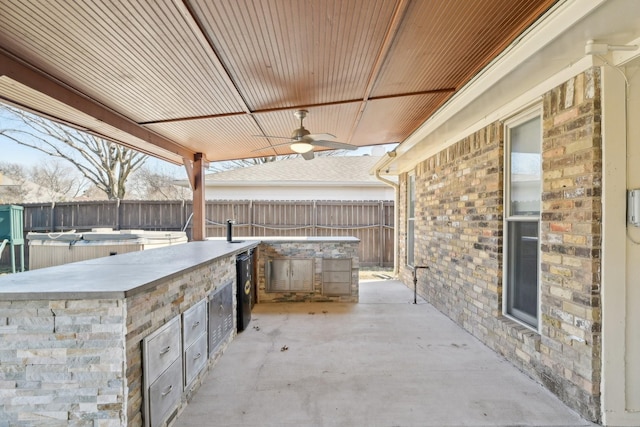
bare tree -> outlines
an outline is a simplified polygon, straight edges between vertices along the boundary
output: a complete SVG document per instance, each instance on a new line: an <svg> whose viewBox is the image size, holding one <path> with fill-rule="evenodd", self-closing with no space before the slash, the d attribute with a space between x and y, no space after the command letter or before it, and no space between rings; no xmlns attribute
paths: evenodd
<svg viewBox="0 0 640 427"><path fill-rule="evenodd" d="M0 109L4 110L6 114L13 118L15 123L13 127L0 129L0 139L6 139L24 146L30 147L55 157L65 160L75 167L91 184L105 193L109 199L123 199L126 194L126 182L132 172L141 167L147 159L146 155L95 136L6 105L0 105Z"/></svg>
<svg viewBox="0 0 640 427"><path fill-rule="evenodd" d="M71 200L81 193L86 183L84 179L72 168L59 161L43 162L38 165L34 165L29 169L19 164L4 162L0 162L0 203L21 203L39 201L55 202Z"/></svg>
<svg viewBox="0 0 640 427"><path fill-rule="evenodd" d="M136 198L147 200L190 200L192 197L192 192L187 188L175 185L174 182L177 179L165 171L161 170L153 170L146 166L136 171L132 176L129 185L129 193Z"/></svg>
<svg viewBox="0 0 640 427"><path fill-rule="evenodd" d="M103 200L107 199L106 195L102 190L98 188L94 185L90 185L87 189L83 191L81 197L86 200Z"/></svg>
<svg viewBox="0 0 640 427"><path fill-rule="evenodd" d="M0 204L23 203L28 194L28 190L25 186L27 179L27 173L23 167L14 163L4 162L0 162Z"/></svg>
<svg viewBox="0 0 640 427"><path fill-rule="evenodd" d="M253 158L234 160L214 162L210 163L208 170L211 172L219 172L241 168L251 166L283 160L289 158L295 157L295 155L285 156L266 156Z"/></svg>
<svg viewBox="0 0 640 427"><path fill-rule="evenodd" d="M53 159L55 161L43 162L32 167L29 173L29 179L38 186L39 191L43 193L47 201L64 201L73 199L82 193L86 188L86 181L83 177L78 175L71 167L66 165L58 159Z"/></svg>

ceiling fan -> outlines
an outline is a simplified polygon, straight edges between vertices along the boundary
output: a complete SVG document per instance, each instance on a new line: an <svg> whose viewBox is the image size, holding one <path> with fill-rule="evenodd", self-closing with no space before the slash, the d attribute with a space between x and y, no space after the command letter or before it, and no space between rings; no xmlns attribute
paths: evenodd
<svg viewBox="0 0 640 427"><path fill-rule="evenodd" d="M333 149L355 150L359 147L341 142L332 141L337 137L329 133L311 134L303 125L303 120L308 114L308 110L298 110L293 113L300 121L300 127L292 132L291 136L289 137L262 135L254 135L261 137L269 138L288 139L289 142L278 144L263 148L253 151L259 151L275 147L286 145L290 145L291 150L302 155L305 160L310 160L314 158L313 150L314 146L325 147Z"/></svg>

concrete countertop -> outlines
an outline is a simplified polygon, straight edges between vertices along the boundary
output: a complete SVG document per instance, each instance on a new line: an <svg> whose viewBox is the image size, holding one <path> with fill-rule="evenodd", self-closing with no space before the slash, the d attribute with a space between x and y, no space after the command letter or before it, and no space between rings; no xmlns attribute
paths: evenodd
<svg viewBox="0 0 640 427"><path fill-rule="evenodd" d="M235 243L223 241L215 241L193 242L136 252L127 253L19 273L0 276L0 300L101 299L120 299L133 295L168 279L197 267L202 264L216 259L234 255L255 247L261 242L254 238Z"/></svg>

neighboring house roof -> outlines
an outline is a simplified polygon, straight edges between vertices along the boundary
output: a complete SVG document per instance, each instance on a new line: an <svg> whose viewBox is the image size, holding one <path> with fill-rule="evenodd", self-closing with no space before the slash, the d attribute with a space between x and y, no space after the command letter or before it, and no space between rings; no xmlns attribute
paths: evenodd
<svg viewBox="0 0 640 427"><path fill-rule="evenodd" d="M217 186L252 185L256 186L277 184L291 186L305 186L334 184L342 184L364 186L376 186L385 187L386 185L368 173L381 157L377 156L331 156L327 157L318 157L310 161L305 160L301 158L289 159L205 175L205 186Z"/></svg>

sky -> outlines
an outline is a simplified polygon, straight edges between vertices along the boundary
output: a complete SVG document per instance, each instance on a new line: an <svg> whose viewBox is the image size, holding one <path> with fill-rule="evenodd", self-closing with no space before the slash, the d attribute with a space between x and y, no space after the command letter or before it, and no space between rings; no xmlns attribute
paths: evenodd
<svg viewBox="0 0 640 427"><path fill-rule="evenodd" d="M23 146L0 136L0 162L16 163L29 168L47 161L51 160L51 157L33 148ZM183 166L178 166L168 162L153 158L151 158L145 163L153 171L173 176L177 179L183 179L187 177ZM0 110L0 130L9 127L15 127L15 122L8 118L7 115ZM347 155L371 155L374 147L363 147L353 151L348 152ZM384 151L390 151L398 144L387 144L378 147L384 147Z"/></svg>
<svg viewBox="0 0 640 427"><path fill-rule="evenodd" d="M49 157L43 153L41 153L34 149L22 146L16 143L9 142L5 140L0 140L0 160L12 163L17 163L26 166L30 166L45 160Z"/></svg>
<svg viewBox="0 0 640 427"><path fill-rule="evenodd" d="M35 149L23 146L19 144L7 141L4 139L0 138L0 162L16 163L29 168L35 165L38 165L51 160L53 158ZM178 179L186 178L186 172L182 166L178 166L168 162L153 158L149 158L145 164L155 171L161 171L166 172Z"/></svg>
<svg viewBox="0 0 640 427"><path fill-rule="evenodd" d="M52 157L35 149L18 144L5 138L0 137L0 162L6 162L19 164L28 168L51 160ZM186 173L183 167L174 165L168 162L153 158L150 158L146 164L154 170L164 172L173 175L179 179L186 178ZM16 128L17 124L15 119L10 117L2 110L0 110L0 130L8 128Z"/></svg>
<svg viewBox="0 0 640 427"><path fill-rule="evenodd" d="M4 138L0 138L0 161L4 161L29 166L37 163L48 157L43 153L41 153L36 150L22 146L16 143L8 141ZM4 111L0 109L0 130L8 128L15 128L16 124L15 120L10 119Z"/></svg>

